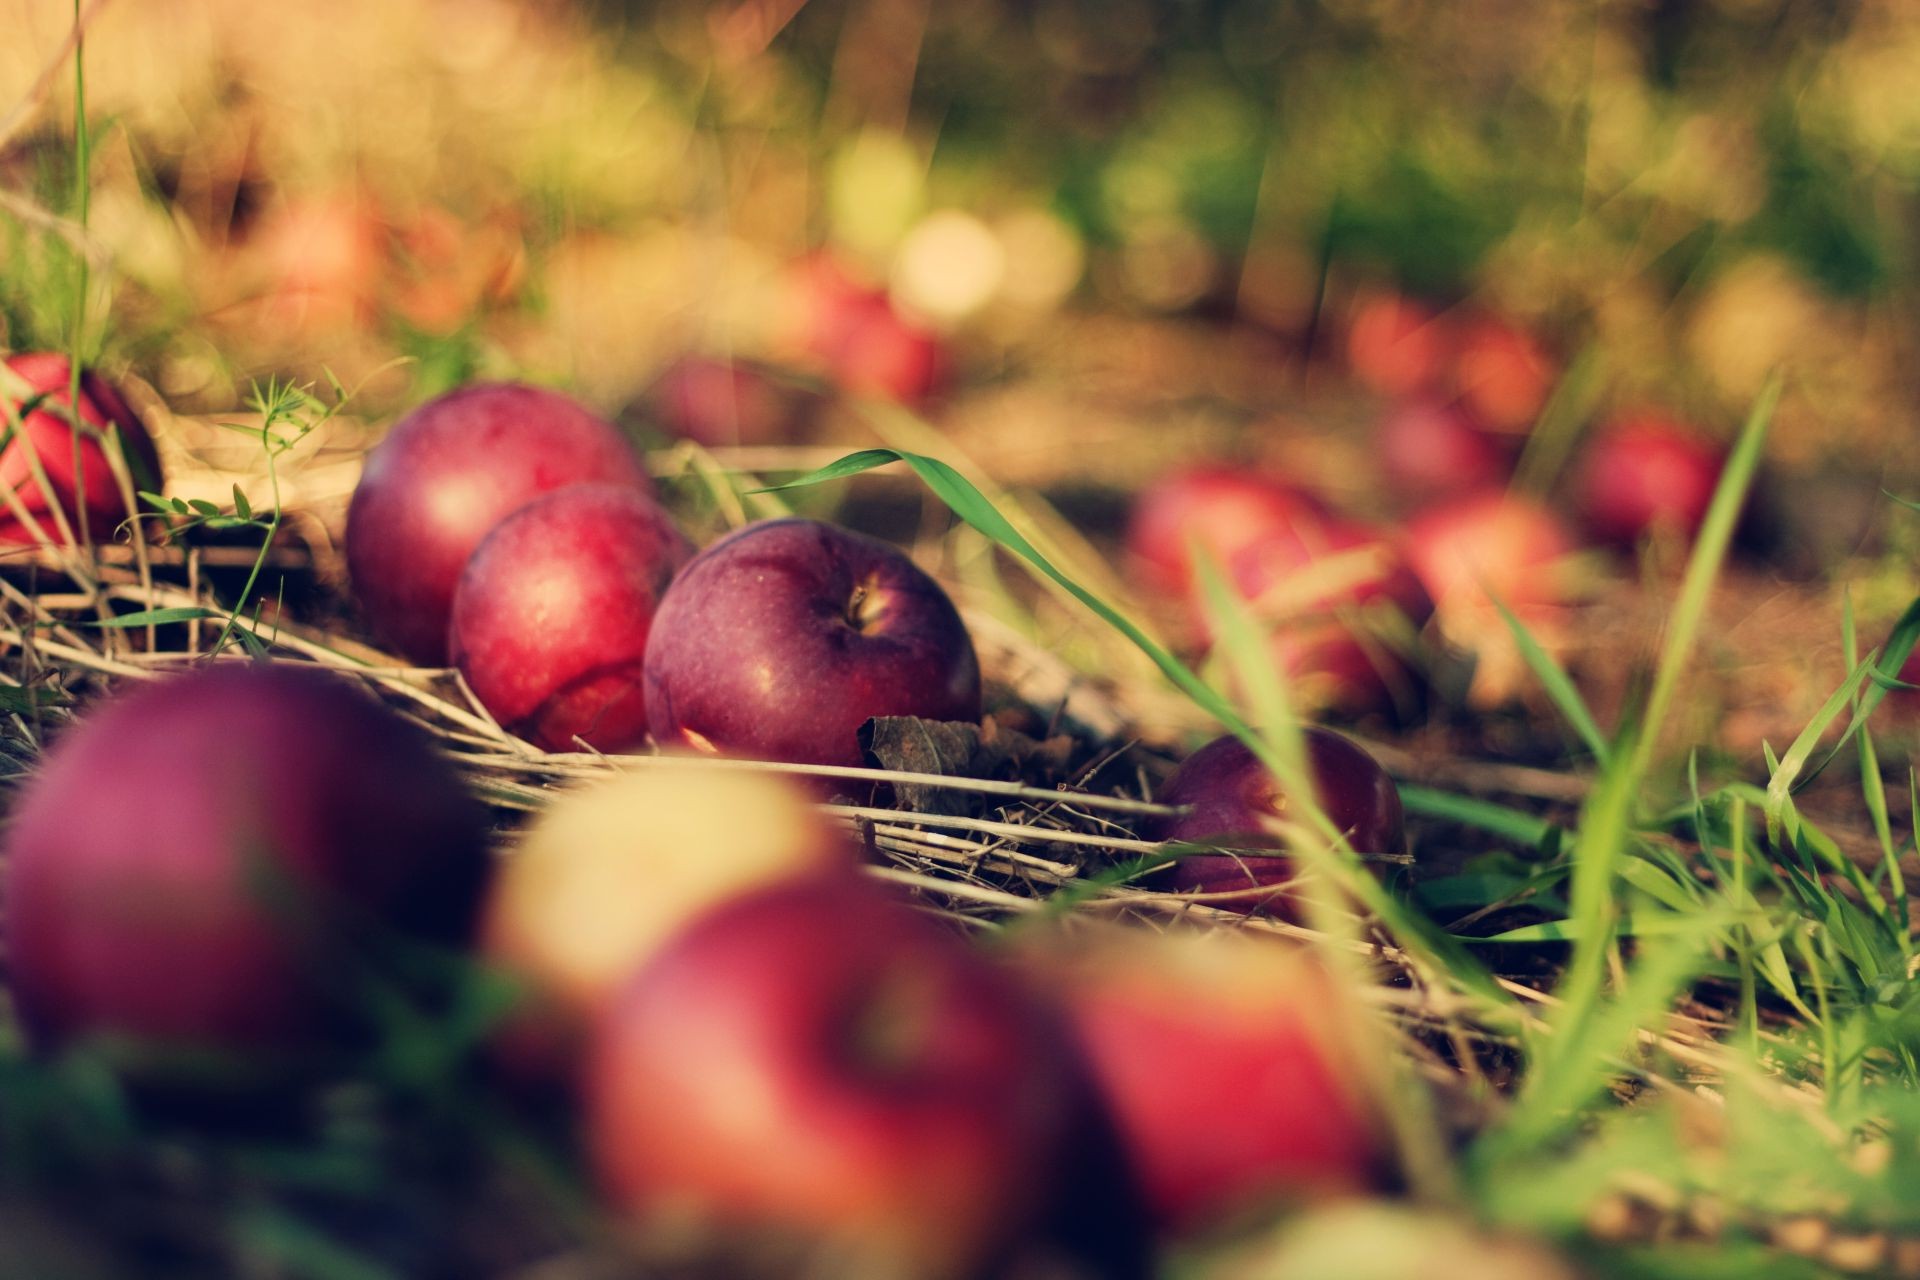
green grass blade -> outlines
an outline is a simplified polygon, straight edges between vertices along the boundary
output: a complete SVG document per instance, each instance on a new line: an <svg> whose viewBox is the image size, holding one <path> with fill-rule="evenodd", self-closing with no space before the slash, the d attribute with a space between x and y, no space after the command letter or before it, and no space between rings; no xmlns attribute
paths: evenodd
<svg viewBox="0 0 1920 1280"><path fill-rule="evenodd" d="M1561 714L1581 738L1596 761L1604 767L1610 762L1611 747L1565 669L1544 649L1516 615L1496 596L1489 592L1489 596L1514 639L1519 652Z"/></svg>

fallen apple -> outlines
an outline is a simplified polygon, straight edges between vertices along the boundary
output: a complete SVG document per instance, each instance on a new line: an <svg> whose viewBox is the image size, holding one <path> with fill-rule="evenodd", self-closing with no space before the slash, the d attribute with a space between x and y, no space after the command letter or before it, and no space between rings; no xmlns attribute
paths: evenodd
<svg viewBox="0 0 1920 1280"><path fill-rule="evenodd" d="M1446 319L1426 304L1390 290L1366 294L1355 303L1348 328L1346 349L1349 367L1360 382L1375 392L1392 397L1408 396L1434 389L1442 379L1453 348L1453 333Z"/></svg>
<svg viewBox="0 0 1920 1280"><path fill-rule="evenodd" d="M1409 559L1443 616L1451 606L1484 604L1491 595L1522 615L1530 605L1555 606L1565 603L1569 595L1561 569L1579 545L1564 523L1542 504L1515 494L1485 491L1427 509L1409 523L1405 545Z"/></svg>
<svg viewBox="0 0 1920 1280"><path fill-rule="evenodd" d="M82 370L77 408L71 398L71 362L64 354L41 352L8 356L0 388L9 406L3 429L11 428L16 416L20 424L0 446L0 485L10 491L38 529L23 520L11 501L0 509L0 541L22 543L62 539L54 509L62 512L77 538L83 529L94 542L107 541L132 513L111 461L108 449L116 447L133 491L158 491L162 488L160 463L148 430L113 385L92 370Z"/></svg>
<svg viewBox="0 0 1920 1280"><path fill-rule="evenodd" d="M684 568L658 608L645 656L645 697L653 737L662 747L797 763L856 766L864 762L857 731L871 717L908 716L947 721L977 721L981 713L980 672L970 636L942 588L896 548L841 528L805 519L780 519L752 524L714 543Z"/></svg>
<svg viewBox="0 0 1920 1280"><path fill-rule="evenodd" d="M475 384L438 397L410 413L370 452L349 509L345 548L355 597L378 638L418 663L445 664L452 599L460 574L479 543L502 520L538 496L573 484L603 482L652 493L652 484L637 456L619 430L560 393L516 384Z"/></svg>
<svg viewBox="0 0 1920 1280"><path fill-rule="evenodd" d="M1430 399L1415 399L1398 404L1383 417L1374 442L1382 476L1398 495L1413 502L1470 492L1504 484L1511 463L1505 451L1475 424L1473 418L1456 404Z"/></svg>
<svg viewBox="0 0 1920 1280"><path fill-rule="evenodd" d="M1726 459L1720 449L1677 421L1655 413L1641 413L1607 422L1588 442L1574 477L1575 499L1590 528L1601 538L1629 547L1657 529L1690 537L1704 520Z"/></svg>
<svg viewBox="0 0 1920 1280"><path fill-rule="evenodd" d="M597 750L617 751L640 745L648 732L641 666L655 612L674 575L693 551L664 508L644 492L622 485L580 484L547 493L510 515L487 535L468 562L452 598L449 655L482 705L508 730L549 751L577 751L576 737Z"/></svg>
<svg viewBox="0 0 1920 1280"><path fill-rule="evenodd" d="M346 991L342 957L379 932L457 946L470 940L490 870L484 812L422 734L354 687L318 671L279 663L265 667L227 665L161 680L92 709L59 739L21 796L5 839L4 910L10 987L23 1024L38 1043L56 1043L100 1033L182 1047L237 1046L288 1048L333 1032L362 991Z"/></svg>
<svg viewBox="0 0 1920 1280"><path fill-rule="evenodd" d="M778 445L792 443L805 432L815 409L812 396L777 379L764 368L751 362L690 354L672 363L656 381L647 396L647 410L651 419L676 436L709 447Z"/></svg>
<svg viewBox="0 0 1920 1280"><path fill-rule="evenodd" d="M1171 1236L1224 1227L1285 1203L1356 1193L1382 1185L1391 1166L1384 1123L1365 1081L1380 1052L1351 1008L1351 996L1305 947L1226 930L1157 932L1115 929L1035 948L1027 956L1026 971L1066 1009L1157 1230Z"/></svg>
<svg viewBox="0 0 1920 1280"><path fill-rule="evenodd" d="M1176 471L1155 481L1141 492L1132 508L1125 538L1129 559L1148 588L1189 601L1195 594L1194 547L1202 549L1222 572L1247 549L1273 537L1311 529L1326 519L1325 508L1315 499L1282 482L1246 470L1215 466L1199 466Z"/></svg>
<svg viewBox="0 0 1920 1280"><path fill-rule="evenodd" d="M1551 395L1558 371L1555 361L1539 339L1499 317L1483 315L1457 325L1454 360L1454 388L1462 407L1487 429L1511 435L1530 432Z"/></svg>
<svg viewBox="0 0 1920 1280"><path fill-rule="evenodd" d="M865 1262L847 1274L954 1276L990 1274L993 1260L1039 1220L1084 1098L1085 1078L1062 1025L1018 981L943 927L869 881L844 873L787 881L723 904L678 933L618 994L604 1015L586 1073L586 1129L601 1183L610 1201L649 1227L721 1238L761 1230L830 1242Z"/></svg>
<svg viewBox="0 0 1920 1280"><path fill-rule="evenodd" d="M1188 808L1184 815L1155 822L1143 834L1160 841L1231 846L1245 852L1188 854L1154 876L1155 884L1183 892L1236 894L1209 904L1246 912L1266 911L1297 920L1303 917L1299 895L1290 888L1300 872L1293 858L1283 853L1261 854L1259 850L1279 850L1284 843L1273 824L1293 819L1285 790L1250 748L1235 736L1222 736L1188 756L1156 796L1158 803ZM1405 855L1407 845L1401 799L1391 778L1365 750L1332 730L1308 725L1302 731L1317 804L1356 854Z"/></svg>

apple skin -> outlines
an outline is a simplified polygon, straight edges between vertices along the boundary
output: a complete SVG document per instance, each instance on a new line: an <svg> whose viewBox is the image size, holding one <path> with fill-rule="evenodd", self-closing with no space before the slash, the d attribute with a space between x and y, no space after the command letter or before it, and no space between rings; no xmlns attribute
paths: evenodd
<svg viewBox="0 0 1920 1280"><path fill-rule="evenodd" d="M1484 315L1459 324L1455 338L1454 385L1462 407L1489 430L1510 435L1524 435L1532 430L1554 387L1559 372L1555 360L1536 337L1498 317Z"/></svg>
<svg viewBox="0 0 1920 1280"><path fill-rule="evenodd" d="M79 496L84 489L86 508L84 527L95 543L109 540L129 514L102 440L82 436L77 474L74 466L74 427L63 417L41 407L22 417L25 443L19 438L10 439L0 453L0 484L13 490L48 539L61 537L51 510L58 505L77 534L82 527ZM159 491L163 486L159 459L147 429L116 388L92 370L82 370L77 415L82 422L101 431L116 427L123 457L135 490ZM45 396L48 404L68 406L72 365L63 353L21 353L7 358L6 365L11 377L0 383L0 393L11 398L16 414L25 398L16 394L17 384L24 383L30 396ZM13 515L11 504L0 508L0 542L33 543L33 529ZM26 445L30 444L48 480L44 490L34 474Z"/></svg>
<svg viewBox="0 0 1920 1280"><path fill-rule="evenodd" d="M1453 351L1453 331L1446 318L1424 303L1391 291L1366 294L1353 308L1347 336L1347 363L1357 379L1371 390L1388 397L1405 397L1435 389L1442 381Z"/></svg>
<svg viewBox="0 0 1920 1280"><path fill-rule="evenodd" d="M1413 643L1434 612L1434 603L1393 537L1383 529L1330 517L1319 524L1278 531L1241 551L1228 565L1231 582L1268 629L1275 660L1309 703L1359 714L1371 711L1394 713L1412 711L1424 684L1424 673Z"/></svg>
<svg viewBox="0 0 1920 1280"><path fill-rule="evenodd" d="M647 719L641 670L653 617L674 575L693 553L692 546L655 499L629 486L584 483L547 493L506 518L481 542L462 573L453 600L448 644L451 657L484 707L508 730L548 751L573 751L576 735L598 751L620 751L645 742Z"/></svg>
<svg viewBox="0 0 1920 1280"><path fill-rule="evenodd" d="M849 840L810 803L806 792L775 777L709 766L662 768L615 775L567 790L534 820L502 863L488 900L483 929L484 949L494 965L523 982L530 998L506 1030L502 1048L523 1077L560 1077L570 1066L588 1027L625 981L677 931L726 900L782 879L854 868L858 858Z"/></svg>
<svg viewBox="0 0 1920 1280"><path fill-rule="evenodd" d="M1230 735L1213 740L1185 760L1155 798L1162 804L1192 807L1184 816L1158 820L1144 833L1151 839L1189 843L1225 843L1244 849L1278 849L1281 842L1268 825L1286 816L1286 797L1269 771L1243 742ZM1303 733L1318 803L1355 852L1404 854L1407 846L1402 803L1392 779L1366 751L1333 730L1307 725ZM1299 920L1301 903L1285 888L1297 872L1290 856L1224 853L1187 855L1154 876L1157 885L1183 892L1242 892L1240 897L1209 904L1247 913L1265 912ZM1245 891L1274 885L1267 895Z"/></svg>
<svg viewBox="0 0 1920 1280"><path fill-rule="evenodd" d="M1226 1226L1284 1202L1320 1199L1381 1188L1390 1170L1384 1124L1362 1089L1366 1064L1382 1054L1353 1014L1350 997L1305 947L1228 930L1114 930L1036 948L1021 958L1034 983L1065 1009L1142 1193L1150 1222L1162 1236L1188 1235Z"/></svg>
<svg viewBox="0 0 1920 1280"><path fill-rule="evenodd" d="M365 470L350 504L346 536L347 559L356 600L378 639L419 664L445 665L453 594L464 566L483 538L507 516L543 494L578 483L612 483L651 495L653 487L638 457L619 430L560 393L517 384L475 384L431 400L401 420L367 456Z"/></svg>
<svg viewBox="0 0 1920 1280"><path fill-rule="evenodd" d="M370 928L451 946L470 940L491 868L485 813L421 733L349 684L316 671L278 663L263 667L224 665L165 679L110 700L84 716L58 741L19 799L6 840L4 911L11 991L31 1038L44 1046L103 1032L179 1047L282 1048L334 1039L344 1017L335 948L356 946Z"/></svg>
<svg viewBox="0 0 1920 1280"><path fill-rule="evenodd" d="M1326 520L1326 510L1316 499L1275 479L1224 467L1204 466L1179 470L1156 481L1143 490L1133 505L1126 534L1126 554L1148 588L1189 601L1197 592L1191 547L1196 544L1209 553L1223 573L1244 550L1274 537L1312 529Z"/></svg>
<svg viewBox="0 0 1920 1280"><path fill-rule="evenodd" d="M645 695L653 737L661 747L797 763L856 766L864 762L857 732L870 717L903 715L943 721L977 721L982 713L980 673L971 638L943 589L898 550L880 541L813 520L782 519L752 524L712 544L681 571L655 616L645 656Z"/></svg>
<svg viewBox="0 0 1920 1280"><path fill-rule="evenodd" d="M791 442L805 433L813 413L812 397L777 380L755 363L689 354L669 365L646 395L649 417L675 436L709 447L778 445Z"/></svg>
<svg viewBox="0 0 1920 1280"><path fill-rule="evenodd" d="M1398 495L1410 501L1420 501L1502 485L1510 469L1510 457L1495 441L1479 429L1471 415L1457 405L1423 397L1395 405L1382 420L1376 434L1376 449L1382 476Z"/></svg>
<svg viewBox="0 0 1920 1280"><path fill-rule="evenodd" d="M1667 529L1691 537L1703 521L1725 464L1723 452L1678 422L1658 414L1642 413L1612 421L1601 429L1585 448L1575 479L1575 499L1589 527L1601 538L1628 547L1656 529Z"/></svg>
<svg viewBox="0 0 1920 1280"><path fill-rule="evenodd" d="M644 1224L726 1237L743 1231L790 1233L851 1248L870 1265L848 1274L951 1276L989 1273L988 1262L1037 1222L1085 1101L1086 1079L1062 1023L1014 977L871 881L846 873L787 881L734 900L706 914L673 938L618 994L602 1019L585 1075L586 1130L601 1185L611 1202Z"/></svg>

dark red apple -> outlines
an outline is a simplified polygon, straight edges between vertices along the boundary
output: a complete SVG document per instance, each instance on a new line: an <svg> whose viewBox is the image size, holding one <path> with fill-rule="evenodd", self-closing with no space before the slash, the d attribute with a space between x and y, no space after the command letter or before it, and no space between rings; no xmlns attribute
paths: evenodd
<svg viewBox="0 0 1920 1280"><path fill-rule="evenodd" d="M1409 396L1435 388L1443 376L1452 351L1453 335L1447 320L1425 304L1401 294L1387 291L1365 295L1354 306L1347 336L1347 357L1354 375L1369 389L1390 397Z"/></svg>
<svg viewBox="0 0 1920 1280"><path fill-rule="evenodd" d="M673 435L710 447L792 444L806 429L814 408L809 395L779 381L760 366L750 362L689 354L671 364L648 391L648 415Z"/></svg>
<svg viewBox="0 0 1920 1280"><path fill-rule="evenodd" d="M1487 429L1508 434L1525 434L1533 428L1552 391L1559 370L1553 358L1537 338L1496 316L1480 316L1457 326L1453 385L1463 407Z"/></svg>
<svg viewBox="0 0 1920 1280"><path fill-rule="evenodd" d="M538 496L574 484L602 482L651 493L652 485L638 457L620 431L561 393L512 384L478 384L443 395L408 414L370 453L349 510L345 547L356 599L378 638L416 662L438 665L447 661L447 635L454 590L467 561L482 540L500 521Z"/></svg>
<svg viewBox="0 0 1920 1280"><path fill-rule="evenodd" d="M1376 435L1377 458L1383 478L1402 498L1417 501L1464 493L1503 484L1510 468L1507 453L1476 426L1474 420L1456 404L1418 398L1395 406L1382 420Z"/></svg>
<svg viewBox="0 0 1920 1280"><path fill-rule="evenodd" d="M422 735L349 682L278 662L268 667L225 665L163 680L112 700L85 715L56 744L21 796L6 838L4 905L10 987L25 1026L42 1043L106 1032L170 1045L287 1047L333 1029L343 1001L357 996L335 949L357 947L374 930L456 946L470 940L490 870L484 812Z"/></svg>
<svg viewBox="0 0 1920 1280"><path fill-rule="evenodd" d="M52 510L57 506L66 516L77 537L83 527L95 542L107 541L131 514L106 450L116 440L134 490L158 491L162 487L160 463L149 433L117 389L93 370L82 370L78 410L71 409L71 361L63 354L41 352L8 356L0 390L12 406L4 426L20 415L21 429L0 446L0 484L11 490L48 540L62 536ZM36 542L35 530L15 514L11 502L0 508L0 542ZM35 456L46 479L43 487L33 468ZM68 415L77 416L83 426L77 431Z"/></svg>
<svg viewBox="0 0 1920 1280"><path fill-rule="evenodd" d="M1354 522L1330 518L1322 523L1278 531L1242 551L1228 566L1233 584L1268 631L1275 659L1306 704L1355 712L1411 710L1425 682L1418 635L1434 611L1433 601L1394 540L1384 531Z"/></svg>
<svg viewBox="0 0 1920 1280"><path fill-rule="evenodd" d="M1521 614L1530 605L1562 605L1569 596L1558 567L1579 545L1562 521L1542 504L1515 494L1487 491L1430 508L1410 522L1404 547L1414 568L1443 615L1454 604L1476 605L1485 601L1489 592Z"/></svg>
<svg viewBox="0 0 1920 1280"><path fill-rule="evenodd" d="M1157 840L1228 845L1241 850L1279 849L1281 842L1270 824L1289 818L1287 795L1254 753L1236 737L1224 736L1206 745L1183 762L1156 798L1162 804L1190 807L1185 815L1156 822L1145 833ZM1402 805L1394 782L1367 752L1333 730L1311 726L1303 730L1317 803L1356 853L1405 854L1406 843ZM1283 854L1225 853L1186 855L1155 877L1159 884L1184 892L1216 893L1243 890L1242 896L1212 904L1246 912L1265 911L1299 919L1299 900L1285 889L1297 874L1293 859Z"/></svg>
<svg viewBox="0 0 1920 1280"><path fill-rule="evenodd" d="M1660 414L1641 413L1606 423L1586 446L1575 476L1575 497L1588 524L1599 537L1629 546L1658 528L1691 537L1704 518L1724 466L1723 451L1681 424Z"/></svg>
<svg viewBox="0 0 1920 1280"><path fill-rule="evenodd" d="M1325 520L1325 508L1315 499L1279 481L1246 470L1215 466L1201 466L1174 471L1145 488L1133 504L1126 536L1127 553L1148 588L1185 599L1195 594L1193 547L1197 545L1208 553L1222 572L1246 549L1272 537L1314 527Z"/></svg>
<svg viewBox="0 0 1920 1280"><path fill-rule="evenodd" d="M863 762L857 731L876 716L914 716L932 720L975 721L981 714L980 674L972 642L955 608L940 587L896 548L841 528L801 518L752 524L714 543L686 566L660 605L645 656L645 695L653 737L662 746L769 760L855 766Z"/></svg>
<svg viewBox="0 0 1920 1280"><path fill-rule="evenodd" d="M644 1223L723 1236L756 1229L830 1241L854 1251L870 1268L847 1274L950 1276L986 1274L988 1261L1037 1219L1083 1100L1084 1076L1062 1025L1013 978L944 927L853 873L784 882L717 907L674 937L615 998L603 1019L586 1075L587 1133L608 1198Z"/></svg>
<svg viewBox="0 0 1920 1280"><path fill-rule="evenodd" d="M1385 1128L1366 1084L1367 1066L1382 1054L1352 1013L1352 998L1304 947L1226 930L1157 932L1125 929L1032 953L1027 971L1065 1006L1158 1230L1175 1235L1221 1227L1286 1203L1378 1188L1390 1166Z"/></svg>
<svg viewBox="0 0 1920 1280"><path fill-rule="evenodd" d="M641 668L654 615L675 573L694 550L657 501L630 486L591 484L569 486L536 499L501 522L480 544L462 573L453 599L449 653L477 698L506 729L549 751L577 751L576 736L600 751L618 751L642 744L648 731Z"/></svg>

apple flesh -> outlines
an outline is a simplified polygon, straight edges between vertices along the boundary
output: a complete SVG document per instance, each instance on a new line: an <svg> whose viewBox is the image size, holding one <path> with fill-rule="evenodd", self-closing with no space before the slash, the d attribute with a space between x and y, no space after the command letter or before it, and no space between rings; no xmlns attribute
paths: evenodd
<svg viewBox="0 0 1920 1280"><path fill-rule="evenodd" d="M1703 522L1725 462L1721 451L1686 427L1664 416L1645 413L1607 423L1587 446L1575 479L1576 501L1590 528L1601 538L1629 547L1657 529L1690 537Z"/></svg>
<svg viewBox="0 0 1920 1280"><path fill-rule="evenodd" d="M1484 489L1504 483L1510 464L1505 451L1476 425L1472 417L1457 405L1430 399L1415 399L1396 406L1382 420L1375 437L1381 475L1398 495L1414 502Z"/></svg>
<svg viewBox="0 0 1920 1280"><path fill-rule="evenodd" d="M1365 1088L1366 1066L1380 1055L1351 1011L1351 997L1305 948L1224 930L1156 932L1118 928L1106 934L1040 948L1028 956L1027 972L1064 1007L1159 1233L1175 1236L1220 1228L1281 1204L1377 1189L1389 1168L1385 1127Z"/></svg>
<svg viewBox="0 0 1920 1280"><path fill-rule="evenodd" d="M1084 1098L1085 1080L1062 1025L1019 982L939 924L850 873L784 882L722 905L677 934L617 995L602 1019L585 1078L587 1129L600 1181L610 1201L645 1224L723 1239L758 1230L830 1242L866 1262L849 1274L982 1275L1002 1249L1036 1222Z"/></svg>
<svg viewBox="0 0 1920 1280"><path fill-rule="evenodd" d="M1278 531L1240 552L1228 566L1232 583L1268 631L1275 660L1308 704L1353 712L1412 712L1425 682L1418 635L1433 613L1433 601L1394 540L1379 529L1330 517L1317 524ZM1204 630L1204 616L1195 625Z"/></svg>
<svg viewBox="0 0 1920 1280"><path fill-rule="evenodd" d="M753 524L714 543L686 566L662 600L645 653L645 698L653 737L662 747L806 764L857 766L864 762L857 732L873 716L909 716L942 721L977 721L981 713L980 672L971 640L950 599L900 551L886 544L816 520L782 519Z"/></svg>
<svg viewBox="0 0 1920 1280"><path fill-rule="evenodd" d="M461 576L453 600L449 639L450 656L481 703L508 730L548 751L577 751L576 738L601 751L620 751L643 743L648 728L641 668L654 615L675 573L693 553L691 545L656 501L633 487L586 483L541 496L504 520L480 543Z"/></svg>
<svg viewBox="0 0 1920 1280"><path fill-rule="evenodd" d="M406 416L369 454L349 509L345 548L355 597L378 639L416 662L444 665L453 595L463 568L483 538L506 517L543 494L575 484L610 482L650 495L653 487L638 457L619 430L560 393L516 384L477 384L437 397Z"/></svg>
<svg viewBox="0 0 1920 1280"><path fill-rule="evenodd" d="M1151 589L1189 601L1196 593L1193 547L1201 548L1223 573L1245 550L1275 537L1293 535L1317 527L1327 516L1319 501L1279 481L1242 470L1219 467L1193 467L1167 475L1144 489L1133 506L1126 534L1126 552L1139 575Z"/></svg>
<svg viewBox="0 0 1920 1280"><path fill-rule="evenodd" d="M775 380L765 369L748 362L690 354L676 361L657 379L647 396L649 416L673 435L710 447L775 445L790 443L805 432L813 407L808 396Z"/></svg>
<svg viewBox="0 0 1920 1280"><path fill-rule="evenodd" d="M4 912L11 989L25 1028L43 1045L101 1033L184 1047L290 1047L336 1031L355 992L341 991L337 948L359 946L370 929L452 946L471 938L490 870L484 812L422 734L353 687L309 669L274 663L271 667L223 666L161 680L91 710L58 741L19 799L6 840Z"/></svg>
<svg viewBox="0 0 1920 1280"><path fill-rule="evenodd" d="M1428 305L1403 295L1389 291L1366 295L1354 306L1347 334L1347 361L1356 378L1371 390L1389 397L1411 396L1435 388L1442 379L1452 352L1453 335L1447 321Z"/></svg>
<svg viewBox="0 0 1920 1280"><path fill-rule="evenodd" d="M1188 808L1186 814L1151 824L1146 833L1152 839L1179 843L1229 845L1245 851L1280 850L1282 842L1272 825L1289 818L1287 794L1253 751L1236 737L1226 735L1211 742L1185 760L1156 797L1159 803ZM1392 779L1366 751L1335 731L1308 725L1302 731L1317 804L1356 853L1405 854L1404 808ZM1293 859L1284 853L1188 854L1155 876L1156 884L1182 892L1233 893L1237 896L1211 904L1249 913L1264 911L1294 919L1302 918L1301 903L1289 887L1299 873Z"/></svg>
<svg viewBox="0 0 1920 1280"><path fill-rule="evenodd" d="M0 484L12 491L46 540L62 537L53 509L61 511L77 536L83 528L95 543L110 539L131 514L107 451L115 439L134 490L159 491L162 486L160 463L149 433L117 389L93 370L82 370L78 406L71 399L71 363L66 355L41 352L8 356L0 390L11 404L6 426L18 415L21 427L0 448ZM0 511L0 542L36 543L36 530L8 502ZM75 427L68 415L80 419L76 470ZM33 471L36 457L46 484Z"/></svg>

